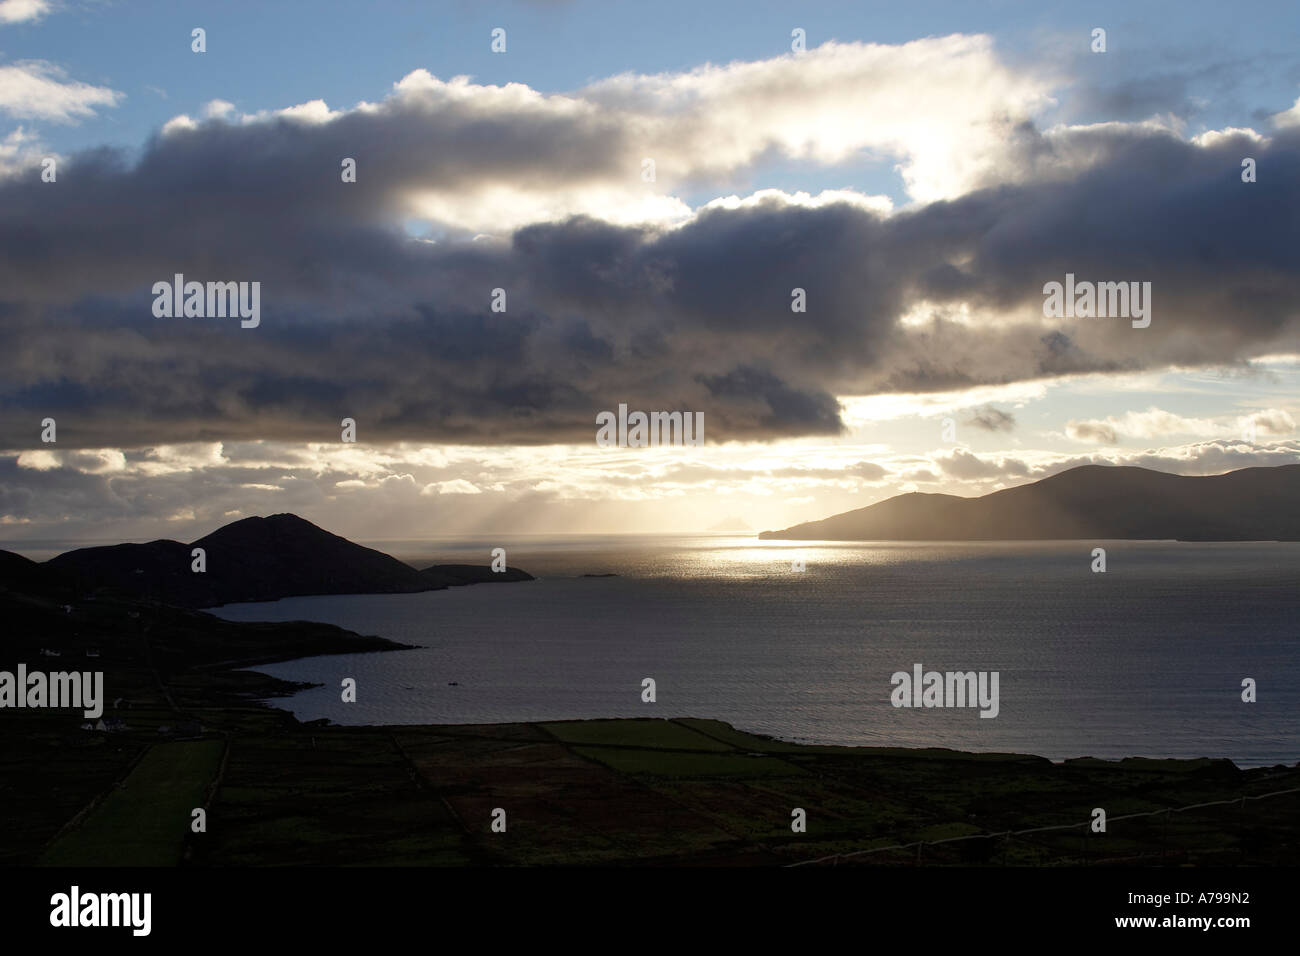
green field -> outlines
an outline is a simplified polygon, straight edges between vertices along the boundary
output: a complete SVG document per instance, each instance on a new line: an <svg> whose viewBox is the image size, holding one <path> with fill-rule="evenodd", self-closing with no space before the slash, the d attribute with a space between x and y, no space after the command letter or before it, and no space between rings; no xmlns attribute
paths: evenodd
<svg viewBox="0 0 1300 956"><path fill-rule="evenodd" d="M192 810L203 805L204 796L219 769L224 746L223 741L213 739L153 744L119 787L114 787L78 826L64 833L41 855L40 864L56 866L166 866L179 864L191 826Z"/></svg>
<svg viewBox="0 0 1300 956"><path fill-rule="evenodd" d="M842 864L915 865L1281 864L1295 860L1300 839L1300 793L1241 803L1241 797L1300 787L1300 768L1238 769L1226 761L1082 760L1057 763L1030 756L889 748L803 747L748 734L715 721L640 719L497 725L374 727L287 726L249 711L227 738L151 744L120 786L110 784L97 807L39 856L47 864L191 865L779 865L833 858ZM204 835L189 833L190 809L199 805L222 760L229 748ZM1085 823L1097 805L1113 820L1105 834L1090 834ZM490 823L499 808L507 813L507 831L494 832ZM790 827L796 809L806 814L806 831ZM59 751L29 752L48 766ZM125 738L105 744L132 753ZM68 750L69 767L84 758Z"/></svg>
<svg viewBox="0 0 1300 956"><path fill-rule="evenodd" d="M647 718L643 719L599 720L546 723L539 725L568 745L588 745L714 752L724 752L734 749L727 744L704 735L687 726L676 722Z"/></svg>

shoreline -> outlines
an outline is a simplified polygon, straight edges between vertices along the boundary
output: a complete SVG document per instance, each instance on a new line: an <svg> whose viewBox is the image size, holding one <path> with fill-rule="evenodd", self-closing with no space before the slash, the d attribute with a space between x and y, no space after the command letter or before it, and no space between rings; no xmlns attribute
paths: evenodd
<svg viewBox="0 0 1300 956"><path fill-rule="evenodd" d="M583 717L561 716L538 721L501 720L485 722L445 723L376 723L342 724L325 717L304 721L290 709L277 703L302 691L325 686L322 682L286 680L252 670L244 670L249 674L286 685L286 689L268 695L261 701L304 725L350 728L427 728L447 728L511 726L523 723L570 723L652 719L675 720L709 720L724 723L741 733L785 745L867 752L924 752L939 751L976 757L987 755L1017 756L1045 760L1060 766L1085 760L1117 765L1127 761L1158 761L1184 763L1224 762L1239 770L1290 768L1300 765L1300 753L1291 763L1281 762L1240 764L1233 757L1201 755L1191 757L1132 754L1116 757L1098 757L1089 753L1059 758L1023 751L995 750L967 750L953 747L826 743L795 739L739 727L715 717L682 714L665 717ZM427 649L426 645L401 644L388 638L375 637L395 645L367 650L338 650L265 660L257 664L232 665L231 670L263 664L288 663L339 654L380 653L391 650L412 650Z"/></svg>
<svg viewBox="0 0 1300 956"><path fill-rule="evenodd" d="M200 611L108 598L66 610L52 599L9 596L6 607L16 626L5 657L35 660L41 646L62 647L61 668L77 667L92 647L114 705L103 712L124 724L105 731L82 730L80 713L0 710L6 769L0 812L10 823L0 866L526 865L699 865L778 866L829 860L885 866L915 866L919 847L933 865L1278 865L1295 858L1300 830L1300 767L1241 768L1228 759L1082 758L1057 762L1031 754L900 747L811 745L755 734L710 718L635 718L471 724L341 725L301 721L282 705L302 685L245 668L331 655L409 649L413 646L316 622L234 622ZM1079 827L1098 806L1115 818L1111 836L1079 839ZM509 840L491 830L492 812L500 807L511 816ZM207 832L190 832L194 807L207 810ZM807 830L790 829L794 809L807 812Z"/></svg>

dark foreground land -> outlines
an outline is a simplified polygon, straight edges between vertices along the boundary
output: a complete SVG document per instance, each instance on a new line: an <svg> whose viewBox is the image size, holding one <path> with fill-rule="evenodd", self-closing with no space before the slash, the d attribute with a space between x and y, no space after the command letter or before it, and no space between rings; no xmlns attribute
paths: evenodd
<svg viewBox="0 0 1300 956"><path fill-rule="evenodd" d="M0 864L90 866L633 864L782 865L853 853L829 862L870 865L1293 864L1300 858L1300 792L1254 798L1300 788L1300 767L1239 770L1227 760L1077 760L1058 765L1040 757L948 751L800 746L746 734L717 721L648 719L477 726L340 727L305 724L259 701L295 687L237 667L313 654L364 651L401 653L397 645L318 624L237 624L194 611L105 598L67 609L53 600L0 592L11 635L0 648L0 669L104 670L107 716L126 722L115 732L82 730L83 716L69 711L0 710ZM1097 806L1108 813L1107 833L1090 833L1087 824ZM206 833L191 832L192 810L207 808ZM793 809L807 811L807 833L791 832ZM494 809L506 810L506 833L491 830ZM61 649L59 658L39 657L41 647Z"/></svg>

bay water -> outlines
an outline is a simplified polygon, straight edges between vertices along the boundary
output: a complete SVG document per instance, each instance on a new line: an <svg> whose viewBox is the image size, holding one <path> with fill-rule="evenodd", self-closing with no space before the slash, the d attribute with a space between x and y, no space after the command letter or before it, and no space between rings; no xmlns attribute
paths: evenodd
<svg viewBox="0 0 1300 956"><path fill-rule="evenodd" d="M1056 759L1081 756L1228 757L1245 768L1300 760L1300 543L1071 542L879 543L758 541L754 536L589 536L367 543L420 567L435 563L489 564L491 548L506 547L509 564L538 576L533 582L479 585L415 594L304 597L215 609L222 618L245 621L316 620L418 646L416 650L314 657L257 668L282 679L322 684L275 702L305 720L325 718L340 724L455 724L613 717L706 717L795 742L1034 753ZM892 675L918 664L926 671L998 672L998 716L983 719L978 708L903 708L891 706ZM340 700L344 677L357 680L356 703ZM1095 546L1107 549L1105 574L1091 571ZM1257 702L1242 702L1242 681L1257 682ZM655 703L641 700L645 678L655 681Z"/></svg>

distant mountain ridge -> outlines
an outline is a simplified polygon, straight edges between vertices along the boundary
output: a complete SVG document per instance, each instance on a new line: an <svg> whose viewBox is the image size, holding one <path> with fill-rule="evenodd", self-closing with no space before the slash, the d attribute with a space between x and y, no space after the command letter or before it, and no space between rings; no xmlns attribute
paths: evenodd
<svg viewBox="0 0 1300 956"><path fill-rule="evenodd" d="M1214 476L1179 476L1138 467L1089 465L1073 468L1042 480L974 498L915 493L896 496L867 507L759 535L766 540L960 540L1167 539L1191 541L1300 540L1300 464L1249 468Z"/></svg>
<svg viewBox="0 0 1300 956"><path fill-rule="evenodd" d="M721 521L713 525L708 529L708 533L750 533L753 529L744 519L733 515L731 515Z"/></svg>
<svg viewBox="0 0 1300 956"><path fill-rule="evenodd" d="M418 570L393 557L334 535L295 515L243 518L188 544L170 540L85 548L64 553L40 565L10 552L0 552L0 583L17 590L89 593L102 590L130 598L154 600L179 607L200 608L238 602L275 600L292 596L375 593L410 593L475 583L533 580L532 576L516 568L495 574L488 566L438 565ZM204 548L206 572L192 570L192 548Z"/></svg>

